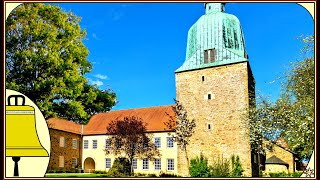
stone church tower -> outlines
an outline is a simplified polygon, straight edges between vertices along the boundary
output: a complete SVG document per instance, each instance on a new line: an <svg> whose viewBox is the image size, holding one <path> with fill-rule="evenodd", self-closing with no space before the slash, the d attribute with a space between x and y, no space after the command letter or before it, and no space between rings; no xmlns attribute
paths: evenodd
<svg viewBox="0 0 320 180"><path fill-rule="evenodd" d="M225 13L225 3L205 3L205 15L201 16L196 23L192 25L188 32L187 48L185 61L181 67L177 69L175 73L176 79L176 97L186 109L190 119L195 119L197 127L188 147L188 152L189 160L202 154L209 159L209 164L212 164L214 158L222 157L230 160L231 154L239 155L244 171L244 176L257 176L258 159L257 156L252 154L247 129L243 127L244 122L241 118L244 109L249 107L249 97L254 97L254 88L255 84L248 60L243 33L238 18L233 15ZM178 174L184 175L188 175L187 163L184 151L178 152Z"/></svg>

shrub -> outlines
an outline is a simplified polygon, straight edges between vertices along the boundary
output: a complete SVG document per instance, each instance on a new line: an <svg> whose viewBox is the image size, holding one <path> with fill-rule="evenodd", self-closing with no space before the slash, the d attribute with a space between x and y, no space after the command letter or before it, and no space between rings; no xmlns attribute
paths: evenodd
<svg viewBox="0 0 320 180"><path fill-rule="evenodd" d="M167 173L162 173L158 176L161 177L182 177L175 174Z"/></svg>
<svg viewBox="0 0 320 180"><path fill-rule="evenodd" d="M191 159L190 164L189 172L191 177L209 177L209 175L210 171L208 166L208 162L207 158L204 157L202 153L201 153L199 158L198 155L195 159Z"/></svg>
<svg viewBox="0 0 320 180"><path fill-rule="evenodd" d="M92 173L97 174L106 174L108 172L104 171L95 171Z"/></svg>
<svg viewBox="0 0 320 180"><path fill-rule="evenodd" d="M289 177L289 175L287 173L283 172L278 172L274 173L269 173L269 176L272 177Z"/></svg>
<svg viewBox="0 0 320 180"><path fill-rule="evenodd" d="M224 157L218 157L218 159L213 161L213 165L209 166L210 174L209 172L209 177L229 177L230 175L230 170L229 165L230 165L228 160L223 158Z"/></svg>
<svg viewBox="0 0 320 180"><path fill-rule="evenodd" d="M126 158L120 157L115 159L113 164L111 168L109 170L107 174L108 176L117 177L123 177L130 176L131 170L131 165L128 159Z"/></svg>
<svg viewBox="0 0 320 180"><path fill-rule="evenodd" d="M241 165L239 156L232 155L231 160L231 177L241 177L244 170L242 169L242 165Z"/></svg>
<svg viewBox="0 0 320 180"><path fill-rule="evenodd" d="M294 172L290 174L292 178L293 177L300 177L301 176L303 172L301 171L296 171L298 172Z"/></svg>
<svg viewBox="0 0 320 180"><path fill-rule="evenodd" d="M155 174L147 174L147 177L157 177L157 175Z"/></svg>
<svg viewBox="0 0 320 180"><path fill-rule="evenodd" d="M301 176L303 172L302 171L298 171L298 172L289 173L283 172L272 173L268 173L269 176L272 177L299 177Z"/></svg>

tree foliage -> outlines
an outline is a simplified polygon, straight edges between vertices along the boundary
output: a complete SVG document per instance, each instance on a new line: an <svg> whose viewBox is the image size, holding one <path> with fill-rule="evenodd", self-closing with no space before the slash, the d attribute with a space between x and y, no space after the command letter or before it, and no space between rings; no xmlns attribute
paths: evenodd
<svg viewBox="0 0 320 180"><path fill-rule="evenodd" d="M92 70L92 64L87 60L88 54L88 50L82 42L85 38L86 34L85 30L81 30L79 23L81 18L70 12L67 13L57 6L40 3L24 3L12 11L6 21L5 28L6 66L6 88L18 91L28 96L31 100L35 102L46 118L58 116L73 121L85 123L92 114L103 111L108 111L115 103L115 94L109 90L101 91L97 87L90 85L84 75Z"/></svg>
<svg viewBox="0 0 320 180"><path fill-rule="evenodd" d="M115 177L125 177L130 176L131 170L131 165L128 159L127 158L119 157L115 159L112 166L107 173L108 176Z"/></svg>
<svg viewBox="0 0 320 180"><path fill-rule="evenodd" d="M143 158L152 159L155 157L159 157L160 153L158 149L156 149L155 145L151 139L152 137L146 133L146 125L141 118L133 116L125 117L121 119L115 120L110 122L107 128L107 134L110 135L109 142L110 140L110 148L106 148L106 154L112 154L116 155L123 156L129 159L131 165L134 158L139 158L139 159ZM131 168L131 173L133 173L133 168Z"/></svg>
<svg viewBox="0 0 320 180"><path fill-rule="evenodd" d="M233 177L241 177L244 170L243 169L240 161L240 157L237 155L238 156L232 155L231 158L231 169L230 176Z"/></svg>
<svg viewBox="0 0 320 180"><path fill-rule="evenodd" d="M175 99L174 98L175 104L172 108L176 116L172 116L167 113L166 113L169 117L169 118L168 122L165 122L165 125L169 128L167 129L175 130L175 133L170 135L172 136L179 147L179 148L185 152L185 156L188 164L188 170L189 168L189 159L187 149L187 145L189 144L190 138L193 134L196 126L196 124L194 119L190 120L188 117L187 112L181 103Z"/></svg>
<svg viewBox="0 0 320 180"><path fill-rule="evenodd" d="M271 140L275 140L281 137L287 142L293 152L297 154L302 158L309 158L314 150L315 136L315 71L314 56L309 56L300 61L294 62L288 72L285 73L281 83L282 87L282 90L278 99L274 102L267 98L262 96L259 97L259 101L256 108L249 109L250 121L249 125L251 130L251 141L257 151L264 153L266 147L263 147L262 138L265 137ZM313 36L309 36L302 41L307 44L303 50L306 54L313 55L313 49L314 45Z"/></svg>
<svg viewBox="0 0 320 180"><path fill-rule="evenodd" d="M208 164L208 159L201 154L200 153L200 157L197 156L196 158L192 159L191 158L189 172L191 177L209 177L210 175L210 170Z"/></svg>

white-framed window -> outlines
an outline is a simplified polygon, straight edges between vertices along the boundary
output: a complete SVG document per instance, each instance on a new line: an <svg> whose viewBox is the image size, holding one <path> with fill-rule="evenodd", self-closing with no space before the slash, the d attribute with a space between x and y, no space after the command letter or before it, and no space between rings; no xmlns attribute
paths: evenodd
<svg viewBox="0 0 320 180"><path fill-rule="evenodd" d="M173 137L167 137L167 148L172 148L174 145L174 141Z"/></svg>
<svg viewBox="0 0 320 180"><path fill-rule="evenodd" d="M59 156L59 167L64 167L64 156Z"/></svg>
<svg viewBox="0 0 320 180"><path fill-rule="evenodd" d="M106 168L111 168L111 158L105 158L105 162Z"/></svg>
<svg viewBox="0 0 320 180"><path fill-rule="evenodd" d="M167 159L167 170L172 171L174 170L174 159Z"/></svg>
<svg viewBox="0 0 320 180"><path fill-rule="evenodd" d="M111 147L111 140L110 139L106 139L105 142L105 147L106 149L110 149Z"/></svg>
<svg viewBox="0 0 320 180"><path fill-rule="evenodd" d="M143 165L142 163L143 170L145 170L149 169L149 163L148 159L144 158L146 159L143 159Z"/></svg>
<svg viewBox="0 0 320 180"><path fill-rule="evenodd" d="M154 169L157 170L161 170L161 159L154 159Z"/></svg>
<svg viewBox="0 0 320 180"><path fill-rule="evenodd" d="M88 140L84 140L84 146L83 144L84 148L84 149L88 149L88 144L89 144Z"/></svg>
<svg viewBox="0 0 320 180"><path fill-rule="evenodd" d="M75 168L77 167L78 163L78 162L77 158L72 158L72 167Z"/></svg>
<svg viewBox="0 0 320 180"><path fill-rule="evenodd" d="M161 138L159 137L155 137L154 139L155 147L157 148L161 148Z"/></svg>
<svg viewBox="0 0 320 180"><path fill-rule="evenodd" d="M72 142L72 148L74 149L78 149L78 140L77 139L73 139Z"/></svg>
<svg viewBox="0 0 320 180"><path fill-rule="evenodd" d="M97 149L97 140L92 140L92 147L93 149Z"/></svg>
<svg viewBox="0 0 320 180"><path fill-rule="evenodd" d="M116 146L117 148L121 148L122 144L123 143L119 140L116 141Z"/></svg>
<svg viewBox="0 0 320 180"><path fill-rule="evenodd" d="M137 169L137 159L133 159L132 161L132 165L133 169Z"/></svg>
<svg viewBox="0 0 320 180"><path fill-rule="evenodd" d="M66 145L65 138L62 136L60 136L59 146L62 147L66 147Z"/></svg>

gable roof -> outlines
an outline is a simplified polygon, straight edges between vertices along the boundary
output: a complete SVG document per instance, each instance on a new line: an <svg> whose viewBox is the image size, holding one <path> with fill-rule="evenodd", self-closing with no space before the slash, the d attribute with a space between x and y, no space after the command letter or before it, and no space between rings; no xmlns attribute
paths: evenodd
<svg viewBox="0 0 320 180"><path fill-rule="evenodd" d="M290 165L288 163L282 160L274 155L272 156L265 161L265 164L275 164L286 165Z"/></svg>
<svg viewBox="0 0 320 180"><path fill-rule="evenodd" d="M285 149L289 149L290 150L289 146L288 145L284 139L285 138L279 138L278 140L274 141L276 145L277 144L279 146L280 146Z"/></svg>
<svg viewBox="0 0 320 180"><path fill-rule="evenodd" d="M106 134L106 129L110 122L114 120L121 120L125 117L134 116L141 118L147 125L146 126L147 131L170 131L163 122L168 122L169 118L169 116L165 113L167 113L171 116L175 116L175 114L171 107L174 105L169 105L167 106L159 106L143 108L139 108L123 110L110 111L110 112L96 114L96 115L92 116L87 125L84 126L84 134L87 135L102 134Z"/></svg>
<svg viewBox="0 0 320 180"><path fill-rule="evenodd" d="M52 129L56 129L68 132L79 134L81 134L82 125L74 123L74 122L58 118L49 118L47 121L48 127Z"/></svg>

